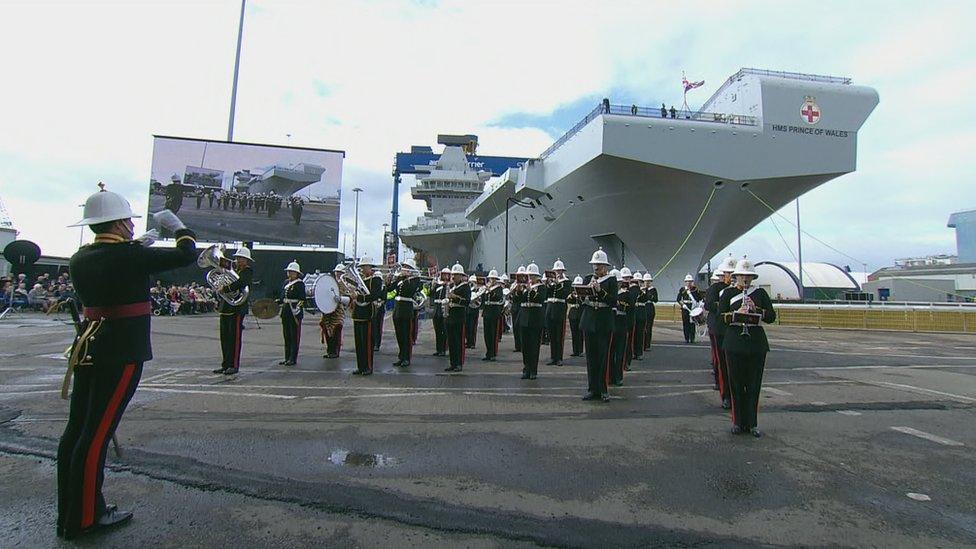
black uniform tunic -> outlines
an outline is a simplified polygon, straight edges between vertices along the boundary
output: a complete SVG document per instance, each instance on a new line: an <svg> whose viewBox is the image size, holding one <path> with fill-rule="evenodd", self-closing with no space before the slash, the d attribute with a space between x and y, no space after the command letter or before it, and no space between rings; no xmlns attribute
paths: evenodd
<svg viewBox="0 0 976 549"><path fill-rule="evenodd" d="M373 363L374 341L373 335L375 316L376 302L382 299L383 293L383 282L377 275L363 280L369 293L358 293L353 307L352 316L354 327L354 338L357 361L357 373L361 375L368 375L373 373Z"/></svg>
<svg viewBox="0 0 976 549"><path fill-rule="evenodd" d="M415 303L414 298L421 292L422 284L419 277L415 276L401 280L394 284L393 290L396 294L394 299L393 318L395 333L398 346L398 359L395 365L409 365L412 358L414 324L416 318L414 312Z"/></svg>
<svg viewBox="0 0 976 549"><path fill-rule="evenodd" d="M466 348L472 349L476 347L478 321L480 316L481 300L480 298L472 299L466 312L465 341ZM482 288L472 287L472 295Z"/></svg>
<svg viewBox="0 0 976 549"><path fill-rule="evenodd" d="M378 351L381 345L383 328L386 310L386 295L387 291L381 275L377 271L371 276L363 281L371 288L370 295L374 295L374 304L371 333L373 350ZM373 292L374 284L379 284L378 291ZM370 364L373 362L371 358Z"/></svg>
<svg viewBox="0 0 976 549"><path fill-rule="evenodd" d="M625 370L629 370L634 355L633 350L635 337L636 323L636 303L641 291L632 281L628 287L628 294L627 325L628 329L627 336L627 341L625 353L625 361L624 366Z"/></svg>
<svg viewBox="0 0 976 549"><path fill-rule="evenodd" d="M622 384L624 370L627 358L627 350L629 342L630 330L628 319L636 301L636 297L627 289L618 288L618 292L615 307L615 316L611 347L612 358L610 362L609 377L610 383L614 385Z"/></svg>
<svg viewBox="0 0 976 549"><path fill-rule="evenodd" d="M285 283L281 293L281 298L282 305L280 313L285 347L285 361L293 363L297 362L297 358L301 335L301 326L304 315L304 304L306 297L306 288L303 280L297 279Z"/></svg>
<svg viewBox="0 0 976 549"><path fill-rule="evenodd" d="M498 351L498 346L502 333L502 329L504 302L504 288L499 284L495 283L482 297L484 333L484 340L486 348L485 360L493 360L497 357Z"/></svg>
<svg viewBox="0 0 976 549"><path fill-rule="evenodd" d="M465 355L465 340L466 312L470 302L471 288L468 282L464 281L456 285L451 286L448 291L449 307L446 322L450 360L450 368L454 371L462 371Z"/></svg>
<svg viewBox="0 0 976 549"><path fill-rule="evenodd" d="M514 347L514 352L521 352L522 346L520 330L517 330L518 320L521 310L521 305L525 300L525 296L524 292L517 292L516 288L520 287L516 284L513 284L513 289L509 296L511 301Z"/></svg>
<svg viewBox="0 0 976 549"><path fill-rule="evenodd" d="M722 293L718 307L719 313L723 315L721 321L726 324L723 342L728 361L730 394L732 407L732 422L744 431L757 427L758 404L766 356L769 350L768 340L762 325L742 327L728 324L724 314L737 310L742 306L741 290L737 287L729 287ZM762 314L762 322L769 323L774 322L776 317L772 302L764 289L752 287L748 295L754 304L756 312Z"/></svg>
<svg viewBox="0 0 976 549"><path fill-rule="evenodd" d="M541 345L542 330L544 325L544 318L543 305L546 301L547 291L545 284L536 281L525 292L525 302L522 304L517 327L521 332L523 371L523 376L533 380L536 376L538 371L538 363Z"/></svg>
<svg viewBox="0 0 976 549"><path fill-rule="evenodd" d="M637 360L642 360L647 324L648 308L647 304L648 298L648 294L646 288L640 288L635 302L635 327L633 333L633 343L632 348L633 358Z"/></svg>
<svg viewBox="0 0 976 549"><path fill-rule="evenodd" d="M617 301L618 287L616 278L608 274L597 279L599 287L594 296L587 297L582 304L580 327L584 335L588 380L588 396L609 396L607 387L608 381L608 370L610 355L610 345L613 331L615 314L613 307ZM584 283L588 285L595 275L588 275Z"/></svg>
<svg viewBox="0 0 976 549"><path fill-rule="evenodd" d="M567 299L573 290L571 280L564 277L548 285L547 305L545 309L546 315L546 325L548 329L550 346L550 364L562 365L564 351L566 317L567 315Z"/></svg>
<svg viewBox="0 0 976 549"><path fill-rule="evenodd" d="M105 456L108 444L139 382L144 362L152 359L150 332L150 275L191 264L196 258L194 235L188 228L176 231L177 245L172 249L144 247L138 242L124 240L114 235L97 235L95 243L81 247L70 259L69 270L78 298L84 306L86 319L80 327L87 337L85 341L77 340L73 349L78 351L81 362L75 370L67 423L59 443L57 458L58 496L57 533L71 537L94 525L105 511L105 503L101 493Z"/></svg>
<svg viewBox="0 0 976 549"><path fill-rule="evenodd" d="M568 317L571 335L572 345L572 352L570 356L576 357L581 355L583 351L583 337L580 329L581 301L574 291L567 297Z"/></svg>

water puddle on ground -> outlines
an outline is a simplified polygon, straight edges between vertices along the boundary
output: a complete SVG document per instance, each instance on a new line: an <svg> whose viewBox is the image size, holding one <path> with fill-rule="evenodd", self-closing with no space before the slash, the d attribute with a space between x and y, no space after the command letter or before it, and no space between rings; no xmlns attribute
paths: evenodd
<svg viewBox="0 0 976 549"><path fill-rule="evenodd" d="M352 452L345 450L334 450L329 456L329 460L333 465L356 467L383 468L396 466L400 463L398 459L380 454L372 454L368 453Z"/></svg>

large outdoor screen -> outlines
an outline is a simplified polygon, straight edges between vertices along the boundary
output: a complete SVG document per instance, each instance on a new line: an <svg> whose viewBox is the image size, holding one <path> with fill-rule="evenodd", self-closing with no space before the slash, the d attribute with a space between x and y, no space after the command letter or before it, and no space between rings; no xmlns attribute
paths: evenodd
<svg viewBox="0 0 976 549"><path fill-rule="evenodd" d="M338 241L341 178L344 152L329 150L203 140L186 138L155 136L149 195L149 214L167 209L174 211L201 241L224 242L247 241L274 244L310 244L335 247ZM154 228L151 216L148 220L149 228Z"/></svg>

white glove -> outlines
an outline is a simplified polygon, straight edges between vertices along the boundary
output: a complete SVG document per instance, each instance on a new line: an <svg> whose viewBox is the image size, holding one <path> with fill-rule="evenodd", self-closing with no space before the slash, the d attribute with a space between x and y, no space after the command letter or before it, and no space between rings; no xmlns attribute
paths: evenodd
<svg viewBox="0 0 976 549"><path fill-rule="evenodd" d="M183 223L172 211L166 209L153 214L153 218L156 224L171 232L175 232L181 229L185 229L186 227Z"/></svg>
<svg viewBox="0 0 976 549"><path fill-rule="evenodd" d="M155 228L146 232L137 238L135 240L140 242L142 246L146 247L150 247L159 237L159 230Z"/></svg>

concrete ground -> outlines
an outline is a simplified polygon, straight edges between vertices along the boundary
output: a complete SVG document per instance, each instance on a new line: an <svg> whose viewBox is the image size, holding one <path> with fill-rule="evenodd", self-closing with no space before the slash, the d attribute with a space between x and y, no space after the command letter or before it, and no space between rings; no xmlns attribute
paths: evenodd
<svg viewBox="0 0 976 549"><path fill-rule="evenodd" d="M674 323L658 323L651 354L633 367L609 404L580 401L585 385L585 360L573 357L561 368L541 365L538 380L520 381L521 359L505 336L499 363L482 363L483 341L471 352L463 374L445 375L446 359L432 357L430 325L423 324L413 365L406 371L392 367L396 344L388 321L374 377L355 377L350 328L339 360L323 359L315 317L306 321L298 366L276 366L283 349L277 322L247 323L241 373L231 378L210 374L220 355L214 315L154 319L154 361L147 364L142 383L117 432L123 456L110 455L105 497L136 513L130 526L77 543L112 547L291 546L306 543L332 547L441 546L759 546L960 547L976 545L976 376L976 340L973 336L824 330L772 327L760 418L765 438L729 435L729 420L713 391L706 344L684 345ZM67 409L58 394L73 329L46 316L20 315L0 321L0 527L4 547L60 546L54 534L55 491L53 457Z"/></svg>

